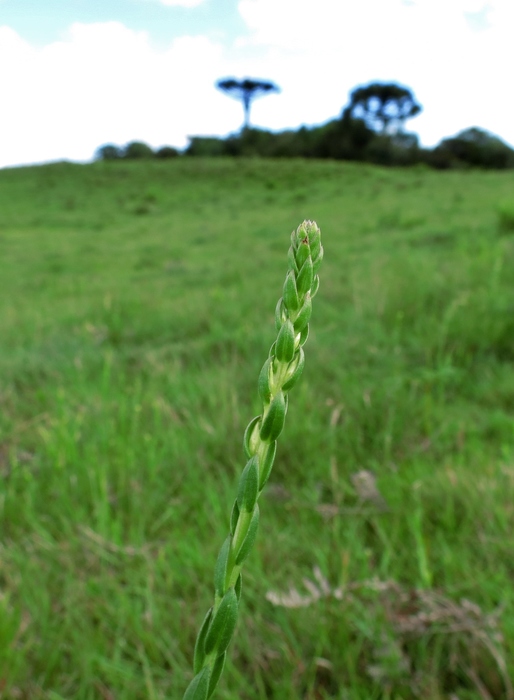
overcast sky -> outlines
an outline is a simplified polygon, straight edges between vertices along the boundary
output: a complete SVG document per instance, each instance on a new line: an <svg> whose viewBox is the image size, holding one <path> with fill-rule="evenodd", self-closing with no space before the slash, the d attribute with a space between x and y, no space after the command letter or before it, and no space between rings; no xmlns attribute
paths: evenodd
<svg viewBox="0 0 514 700"><path fill-rule="evenodd" d="M418 133L423 144L429 146L469 126L480 126L514 144L512 77L514 62L514 0L0 0L0 167L62 159L90 161L97 147L108 142L122 145L132 140L142 140L154 147L167 144L183 148L189 135L225 135L239 129L244 118L241 104L216 90L213 83L221 77L255 77L275 81L282 93L263 97L252 106L251 121L254 126L276 130L319 124L340 115L352 87L372 81L395 81L410 87L423 107L422 114L406 124L407 128Z"/></svg>

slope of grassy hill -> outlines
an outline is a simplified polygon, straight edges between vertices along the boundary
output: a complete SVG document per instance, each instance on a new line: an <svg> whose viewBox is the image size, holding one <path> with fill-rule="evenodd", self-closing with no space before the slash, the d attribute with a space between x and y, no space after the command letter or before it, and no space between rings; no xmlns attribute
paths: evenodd
<svg viewBox="0 0 514 700"><path fill-rule="evenodd" d="M229 512L244 459L241 446L244 428L259 409L255 380L274 338L274 308L282 289L290 231L307 217L322 227L325 255L307 346L305 375L293 392L272 478L262 498L259 540L246 565L239 622L217 697L221 700L412 700L512 700L514 677L514 174L397 170L342 162L178 159L169 162L65 164L0 171L0 696L8 700L159 700L180 698L191 676L192 652L197 629L211 601L213 564L227 531Z"/></svg>

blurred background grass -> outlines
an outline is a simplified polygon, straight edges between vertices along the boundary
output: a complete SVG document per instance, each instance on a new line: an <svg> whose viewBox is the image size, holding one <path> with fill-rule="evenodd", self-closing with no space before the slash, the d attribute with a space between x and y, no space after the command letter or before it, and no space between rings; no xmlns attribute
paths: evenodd
<svg viewBox="0 0 514 700"><path fill-rule="evenodd" d="M0 695L9 699L123 700L180 698L192 674L192 652L197 629L211 601L213 565L226 533L238 475L243 467L242 432L259 409L255 382L274 337L274 310L285 275L289 233L305 218L315 219L322 228L325 253L301 383L294 390L271 481L262 499L260 537L245 570L240 620L218 695L221 700L419 698L458 700L514 698L513 502L514 486L514 234L510 224L514 178L509 172L398 170L342 162L177 159L166 162L99 162L85 166L62 164L0 171L0 519Z"/></svg>

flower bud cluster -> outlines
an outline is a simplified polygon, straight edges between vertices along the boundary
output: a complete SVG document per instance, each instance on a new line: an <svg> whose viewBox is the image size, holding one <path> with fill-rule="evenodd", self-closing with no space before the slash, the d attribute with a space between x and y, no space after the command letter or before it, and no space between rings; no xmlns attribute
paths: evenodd
<svg viewBox="0 0 514 700"><path fill-rule="evenodd" d="M252 420L245 431L244 448L248 461L240 479L237 497L233 506L230 524L230 532L219 553L214 576L215 602L205 618L196 642L194 666L195 675L184 696L184 700L208 700L213 693L223 669L227 648L236 625L241 588L241 568L253 545L257 534L259 515L258 498L269 477L275 459L277 440L284 427L288 404L288 393L301 376L304 364L303 346L307 340L312 309L312 299L318 290L319 280L317 273L323 257L320 230L315 222L305 221L291 234L291 246L288 253L288 271L283 289L283 295L277 304L275 318L278 334L259 376L258 389L263 405L263 413Z"/></svg>

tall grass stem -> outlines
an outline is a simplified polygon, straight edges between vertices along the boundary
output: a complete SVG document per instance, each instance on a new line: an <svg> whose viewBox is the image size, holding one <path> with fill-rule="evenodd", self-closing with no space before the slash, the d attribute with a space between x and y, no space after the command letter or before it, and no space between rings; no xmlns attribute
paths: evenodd
<svg viewBox="0 0 514 700"><path fill-rule="evenodd" d="M213 605L208 612L199 631L194 652L194 676L184 695L184 700L206 700L213 695L224 667L227 650L236 625L242 586L242 567L252 548L256 538L259 520L258 499L270 475L276 452L277 440L283 430L288 406L288 393L300 377L304 364L303 346L307 340L312 309L312 299L318 290L319 280L317 273L323 257L320 229L314 221L304 221L292 234L288 257L288 270L283 288L283 294L276 307L275 317L277 337L261 370L258 381L258 389L262 404L262 413L249 423L244 436L244 448L248 461L241 475L230 521L230 531L220 550L215 567L214 580L215 596Z"/></svg>

